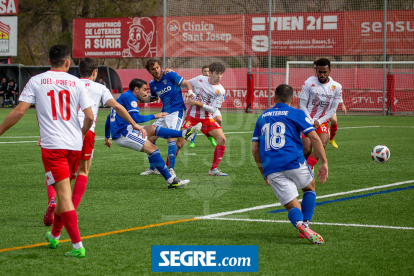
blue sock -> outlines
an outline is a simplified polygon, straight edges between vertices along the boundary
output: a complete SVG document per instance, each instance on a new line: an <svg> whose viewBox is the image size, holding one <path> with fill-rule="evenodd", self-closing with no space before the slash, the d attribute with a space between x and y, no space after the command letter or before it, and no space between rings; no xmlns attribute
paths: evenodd
<svg viewBox="0 0 414 276"><path fill-rule="evenodd" d="M169 164L169 168L173 168L173 170L175 166L176 156L177 148L176 143L175 141L168 143L168 150Z"/></svg>
<svg viewBox="0 0 414 276"><path fill-rule="evenodd" d="M162 138L166 139L171 138L175 138L182 137L182 131L179 131L171 129L165 128L158 126L157 126L155 131L155 135Z"/></svg>
<svg viewBox="0 0 414 276"><path fill-rule="evenodd" d="M191 143L195 143L195 139L197 135L198 134L195 134L191 142Z"/></svg>
<svg viewBox="0 0 414 276"><path fill-rule="evenodd" d="M314 211L316 204L316 192L314 191L307 191L303 193L303 197L301 207L302 207L303 219L306 221L311 221Z"/></svg>
<svg viewBox="0 0 414 276"><path fill-rule="evenodd" d="M150 161L150 163L154 165L166 180L170 179L171 177L171 175L168 170L163 158L162 158L158 149L148 155L148 157Z"/></svg>
<svg viewBox="0 0 414 276"><path fill-rule="evenodd" d="M150 168L151 170L155 170L155 166L151 161L150 155L148 155L149 162L150 164ZM153 144L155 145L157 143L154 142Z"/></svg>
<svg viewBox="0 0 414 276"><path fill-rule="evenodd" d="M301 211L297 208L293 208L289 211L288 216L288 217L294 227L296 227L296 222L299 221L303 221L303 215Z"/></svg>

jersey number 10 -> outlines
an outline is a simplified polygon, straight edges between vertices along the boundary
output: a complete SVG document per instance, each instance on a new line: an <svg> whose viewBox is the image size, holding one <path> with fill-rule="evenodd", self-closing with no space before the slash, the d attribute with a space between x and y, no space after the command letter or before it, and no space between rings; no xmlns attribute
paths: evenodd
<svg viewBox="0 0 414 276"><path fill-rule="evenodd" d="M65 121L69 121L71 117L70 106L70 95L69 91L65 90L61 90L58 94L59 100L59 109L61 118ZM55 99L55 92L54 90L50 90L46 95L51 97L51 103L53 120L57 120L56 104ZM63 95L64 97L65 95L66 113L65 115L63 111L64 101Z"/></svg>
<svg viewBox="0 0 414 276"><path fill-rule="evenodd" d="M285 144L285 124L281 122L276 122L271 125L267 123L263 126L261 130L261 134L265 136L265 150L268 151L273 149L273 150L282 148Z"/></svg>

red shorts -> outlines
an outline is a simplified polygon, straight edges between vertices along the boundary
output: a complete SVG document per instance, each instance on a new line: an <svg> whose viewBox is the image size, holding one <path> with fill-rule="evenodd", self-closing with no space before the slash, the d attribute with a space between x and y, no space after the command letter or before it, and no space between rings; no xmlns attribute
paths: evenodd
<svg viewBox="0 0 414 276"><path fill-rule="evenodd" d="M71 180L76 178L76 174L79 166L80 161L80 157L81 151L66 150L60 149L47 149L41 148L42 158L45 170L46 180L47 185L51 185L57 182L67 178Z"/></svg>
<svg viewBox="0 0 414 276"><path fill-rule="evenodd" d="M208 132L217 129L221 129L221 127L216 121L214 118L208 119L198 119L188 115L186 117L182 128L185 129L195 126L197 123L201 122L202 124L201 132L202 131L206 136Z"/></svg>
<svg viewBox="0 0 414 276"><path fill-rule="evenodd" d="M95 133L90 130L89 130L85 136L84 140L83 141L83 145L81 153L81 160L88 160L92 158L93 158L94 147L95 137Z"/></svg>
<svg viewBox="0 0 414 276"><path fill-rule="evenodd" d="M326 123L321 124L316 131L318 133L316 134L325 133L329 134L328 122L324 122ZM303 138L307 137L302 133L301 132L301 137Z"/></svg>

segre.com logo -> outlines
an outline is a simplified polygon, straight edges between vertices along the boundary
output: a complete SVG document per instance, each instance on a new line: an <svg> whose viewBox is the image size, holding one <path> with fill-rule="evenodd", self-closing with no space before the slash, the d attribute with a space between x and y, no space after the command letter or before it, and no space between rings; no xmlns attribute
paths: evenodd
<svg viewBox="0 0 414 276"><path fill-rule="evenodd" d="M152 246L151 251L151 266L153 272L258 272L258 246Z"/></svg>

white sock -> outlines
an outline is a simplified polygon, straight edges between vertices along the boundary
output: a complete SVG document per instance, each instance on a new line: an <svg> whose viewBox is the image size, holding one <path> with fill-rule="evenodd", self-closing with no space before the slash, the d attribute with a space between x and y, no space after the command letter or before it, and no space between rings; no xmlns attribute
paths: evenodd
<svg viewBox="0 0 414 276"><path fill-rule="evenodd" d="M310 221L306 220L305 219L303 223L306 227L310 227L309 226Z"/></svg>
<svg viewBox="0 0 414 276"><path fill-rule="evenodd" d="M73 248L77 250L81 248L82 246L83 248L83 246L82 242L78 242L78 243L73 244Z"/></svg>
<svg viewBox="0 0 414 276"><path fill-rule="evenodd" d="M174 177L172 175L168 180L167 178L167 183L170 184L174 183L173 182Z"/></svg>
<svg viewBox="0 0 414 276"><path fill-rule="evenodd" d="M50 236L51 239L55 239L59 240L60 239L60 235L56 237L51 233Z"/></svg>

